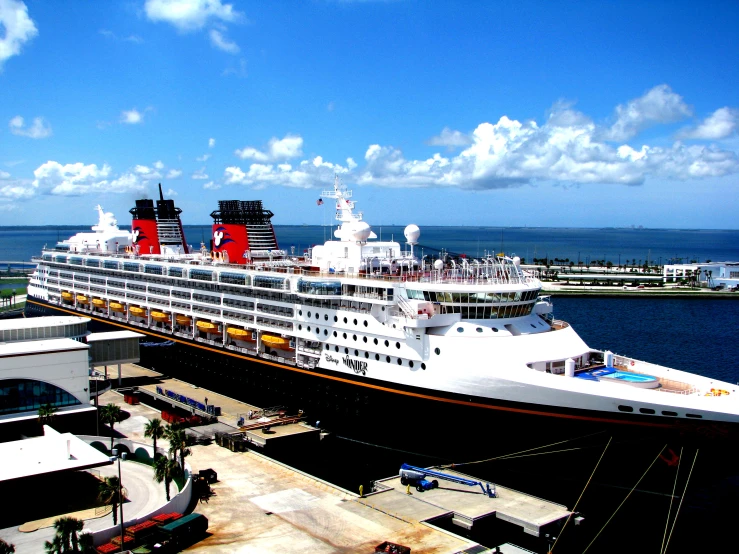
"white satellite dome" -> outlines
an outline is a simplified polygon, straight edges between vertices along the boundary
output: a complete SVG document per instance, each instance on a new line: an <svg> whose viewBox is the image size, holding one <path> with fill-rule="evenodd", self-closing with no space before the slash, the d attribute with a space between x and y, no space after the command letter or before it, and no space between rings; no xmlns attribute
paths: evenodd
<svg viewBox="0 0 739 554"><path fill-rule="evenodd" d="M444 267L444 263L442 260L438 259L434 262L434 267L436 270L440 270Z"/></svg>
<svg viewBox="0 0 739 554"><path fill-rule="evenodd" d="M366 242L372 233L371 228L369 224L363 221L358 221L352 230L352 236L355 241L360 242Z"/></svg>
<svg viewBox="0 0 739 554"><path fill-rule="evenodd" d="M520 257L516 256L517 257L514 257L512 261L515 266L519 266L520 264Z"/></svg>
<svg viewBox="0 0 739 554"><path fill-rule="evenodd" d="M412 244L416 244L420 235L420 230L418 226L414 224L411 224L405 227L404 233L407 243Z"/></svg>

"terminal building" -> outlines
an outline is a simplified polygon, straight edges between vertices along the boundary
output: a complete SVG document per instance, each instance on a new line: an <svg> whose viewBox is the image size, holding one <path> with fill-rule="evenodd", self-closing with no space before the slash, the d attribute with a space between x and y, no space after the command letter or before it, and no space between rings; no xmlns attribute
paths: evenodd
<svg viewBox="0 0 739 554"><path fill-rule="evenodd" d="M702 263L665 265L663 271L663 278L665 283L676 283L685 280L691 280L692 276L696 278L700 286L709 288L720 287L728 289L739 286L739 262L727 261L723 262L712 262Z"/></svg>

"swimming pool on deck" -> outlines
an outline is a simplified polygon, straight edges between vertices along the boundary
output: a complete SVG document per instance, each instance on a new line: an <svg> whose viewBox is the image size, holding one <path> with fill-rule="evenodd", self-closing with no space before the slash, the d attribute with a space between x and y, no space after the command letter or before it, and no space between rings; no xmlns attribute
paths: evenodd
<svg viewBox="0 0 739 554"><path fill-rule="evenodd" d="M616 383L639 388L655 388L659 386L657 378L648 375L638 374L628 372L620 371L612 367L606 367L579 373L575 377L587 380Z"/></svg>

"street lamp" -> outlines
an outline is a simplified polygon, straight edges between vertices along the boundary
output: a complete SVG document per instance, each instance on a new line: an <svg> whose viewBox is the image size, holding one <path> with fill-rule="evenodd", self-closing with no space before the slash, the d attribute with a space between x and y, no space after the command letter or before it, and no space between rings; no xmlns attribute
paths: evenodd
<svg viewBox="0 0 739 554"><path fill-rule="evenodd" d="M121 548L122 552L124 547L124 531L123 506L121 476L121 467L120 463L121 459L126 460L127 454L126 452L121 451L119 456L118 449L112 449L110 460L111 462L118 461L118 474L119 478L118 487L118 499L120 508Z"/></svg>

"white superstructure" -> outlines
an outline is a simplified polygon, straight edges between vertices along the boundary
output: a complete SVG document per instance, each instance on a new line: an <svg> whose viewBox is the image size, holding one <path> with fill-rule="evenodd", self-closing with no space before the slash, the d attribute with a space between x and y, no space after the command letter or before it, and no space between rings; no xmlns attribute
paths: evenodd
<svg viewBox="0 0 739 554"><path fill-rule="evenodd" d="M141 254L134 249L131 235L120 231L102 210L94 239L83 233L43 252L28 289L29 301L191 344L226 350L232 354L328 379L340 377L356 384L458 404L512 410L524 407L529 412L630 422L701 421L739 423L739 394L735 385L589 348L568 323L553 319L550 297L540 296L541 284L535 273L523 271L519 259L502 256L479 259L420 261L412 253L421 231L413 224L406 228L407 249L397 242L380 241L350 199L352 194L338 183L322 196L336 200L336 217L340 224L332 240L313 248L305 257L290 257L283 250L251 248L239 257L243 263L229 263L229 254L204 248L194 254L180 254L170 249L160 255ZM214 226L214 244L218 246L232 227Z"/></svg>

